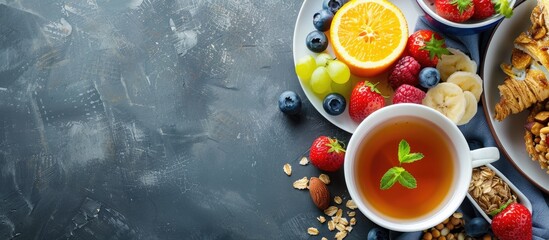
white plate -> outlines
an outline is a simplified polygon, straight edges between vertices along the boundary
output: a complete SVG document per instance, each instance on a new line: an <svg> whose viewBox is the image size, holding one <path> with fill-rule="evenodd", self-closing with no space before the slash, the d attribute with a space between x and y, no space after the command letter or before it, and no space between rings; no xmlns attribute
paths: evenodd
<svg viewBox="0 0 549 240"><path fill-rule="evenodd" d="M484 79L484 89L483 104L486 117L496 141L507 157L523 175L545 192L549 194L549 175L542 170L537 162L532 161L525 150L525 144L523 139L524 133L524 125L526 122L528 111L515 115L511 115L501 122L494 119L495 114L494 109L496 104L500 99L499 91L497 86L503 83L505 76L499 66L503 62L510 62L511 49L513 49L513 40L518 36L520 32L525 31L530 25L529 18L532 10L536 5L538 1L524 1L514 9L514 14L511 18L503 20L497 27L490 40L481 69L482 78Z"/></svg>
<svg viewBox="0 0 549 240"><path fill-rule="evenodd" d="M305 44L306 35L315 29L312 23L314 13L321 9L323 0L304 0L297 19L294 31L293 42L293 50L294 66L297 59L308 54L315 56L319 54L309 51ZM304 86L300 81L301 86L306 95L306 96L319 113L336 126L350 133L354 132L358 124L351 119L348 113L348 106L344 113L338 116L334 116L327 114L323 108L321 99L313 93L308 86ZM418 16L417 7L413 1L407 0L389 0L394 4L401 9L408 23L409 32L411 33L415 27ZM377 77L374 81L379 81L387 77L382 75ZM327 50L333 57L334 55L330 45L329 45ZM391 89L380 89L384 94Z"/></svg>

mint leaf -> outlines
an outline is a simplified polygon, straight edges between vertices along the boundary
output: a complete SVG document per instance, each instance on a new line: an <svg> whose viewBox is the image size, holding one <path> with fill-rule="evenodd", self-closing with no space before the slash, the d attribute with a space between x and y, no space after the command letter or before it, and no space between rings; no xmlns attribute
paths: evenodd
<svg viewBox="0 0 549 240"><path fill-rule="evenodd" d="M398 160L402 163L411 163L422 159L425 156L421 153L412 153L405 156L401 159Z"/></svg>
<svg viewBox="0 0 549 240"><path fill-rule="evenodd" d="M394 185L398 180L400 177L401 173L405 171L404 168L398 167L391 167L382 177L380 183L380 189L384 190L388 189Z"/></svg>
<svg viewBox="0 0 549 240"><path fill-rule="evenodd" d="M410 153L410 147L407 141L403 139L402 139L399 144L398 149L398 156L399 162L403 163L402 162L402 159L407 155Z"/></svg>
<svg viewBox="0 0 549 240"><path fill-rule="evenodd" d="M398 178L398 182L403 186L410 189L413 189L417 187L417 182L415 178L408 172L403 169L402 169L403 171L399 174Z"/></svg>

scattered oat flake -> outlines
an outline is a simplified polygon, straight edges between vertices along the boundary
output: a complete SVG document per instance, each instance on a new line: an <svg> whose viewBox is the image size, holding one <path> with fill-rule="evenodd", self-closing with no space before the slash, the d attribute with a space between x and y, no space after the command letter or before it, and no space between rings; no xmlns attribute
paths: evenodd
<svg viewBox="0 0 549 240"><path fill-rule="evenodd" d="M334 206L332 206L328 207L328 208L324 210L324 213L329 216L334 216L338 210L338 208Z"/></svg>
<svg viewBox="0 0 549 240"><path fill-rule="evenodd" d="M323 216L319 216L318 218L317 216L317 220L321 223L324 223L326 220L327 219Z"/></svg>
<svg viewBox="0 0 549 240"><path fill-rule="evenodd" d="M311 227L307 229L308 234L314 236L318 235L319 233L318 229L314 228L315 227Z"/></svg>
<svg viewBox="0 0 549 240"><path fill-rule="evenodd" d="M341 218L343 214L343 213L342 209L338 209L336 213L336 217L337 217Z"/></svg>
<svg viewBox="0 0 549 240"><path fill-rule="evenodd" d="M304 166L308 164L309 163L309 159L308 161L307 157L302 157L299 163L300 165Z"/></svg>
<svg viewBox="0 0 549 240"><path fill-rule="evenodd" d="M345 218L341 218L339 222L343 224L344 225L349 225L349 223L347 219Z"/></svg>
<svg viewBox="0 0 549 240"><path fill-rule="evenodd" d="M353 210L357 209L357 206L355 202L353 201L355 200L348 200L346 203L346 207L350 208L349 209Z"/></svg>
<svg viewBox="0 0 549 240"><path fill-rule="evenodd" d="M344 224L340 223L336 224L336 229L339 231L345 231L346 226Z"/></svg>
<svg viewBox="0 0 549 240"><path fill-rule="evenodd" d="M331 221L328 221L328 229L331 231L335 230L336 225L334 221L333 220L329 220Z"/></svg>
<svg viewBox="0 0 549 240"><path fill-rule="evenodd" d="M300 179L295 181L293 184L293 186L294 188L302 190L302 189L306 189L308 184L308 180L309 181L307 177L304 177Z"/></svg>
<svg viewBox="0 0 549 240"><path fill-rule="evenodd" d="M347 213L349 217L353 217L356 216L356 212L355 211L351 211Z"/></svg>
<svg viewBox="0 0 549 240"><path fill-rule="evenodd" d="M334 196L334 202L337 204L341 204L342 202L342 200L340 196L336 196L335 198Z"/></svg>
<svg viewBox="0 0 549 240"><path fill-rule="evenodd" d="M347 226L345 230L350 233L352 231L353 227L349 226Z"/></svg>
<svg viewBox="0 0 549 240"><path fill-rule="evenodd" d="M333 216L335 217L332 217L333 222L336 224L338 224L341 218L342 217L337 216Z"/></svg>
<svg viewBox="0 0 549 240"><path fill-rule="evenodd" d="M320 174L319 177L319 178L324 184L328 185L330 183L330 179L328 175L324 174Z"/></svg>
<svg viewBox="0 0 549 240"><path fill-rule="evenodd" d="M345 238L347 236L347 232L345 231L338 231L340 232L336 233L335 237L337 240L341 240Z"/></svg>
<svg viewBox="0 0 549 240"><path fill-rule="evenodd" d="M322 237L321 240L329 240L325 237Z"/></svg>
<svg viewBox="0 0 549 240"><path fill-rule="evenodd" d="M351 218L350 222L349 222L351 226L354 226L356 223L356 218L352 217L354 218Z"/></svg>
<svg viewBox="0 0 549 240"><path fill-rule="evenodd" d="M292 172L292 168L290 164L288 163L286 163L283 167L283 169L286 174L286 175L291 176Z"/></svg>

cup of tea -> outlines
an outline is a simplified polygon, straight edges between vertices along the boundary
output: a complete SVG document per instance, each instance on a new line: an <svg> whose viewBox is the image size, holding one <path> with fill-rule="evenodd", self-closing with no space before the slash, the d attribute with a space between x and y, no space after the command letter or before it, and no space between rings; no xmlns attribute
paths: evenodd
<svg viewBox="0 0 549 240"><path fill-rule="evenodd" d="M400 103L388 106L376 111L361 122L351 137L346 152L344 167L345 180L350 195L362 213L373 222L387 229L404 232L420 231L437 225L453 214L465 198L471 179L473 168L498 160L500 157L498 148L488 147L471 151L464 136L454 123L436 110L419 104Z"/></svg>

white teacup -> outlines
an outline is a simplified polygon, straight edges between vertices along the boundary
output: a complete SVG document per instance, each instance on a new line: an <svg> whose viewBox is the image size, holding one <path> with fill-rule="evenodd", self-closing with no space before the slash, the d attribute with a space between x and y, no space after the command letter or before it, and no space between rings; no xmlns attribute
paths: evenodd
<svg viewBox="0 0 549 240"><path fill-rule="evenodd" d="M366 118L358 127L352 136L347 147L344 168L346 184L351 197L356 203L360 211L369 219L382 227L396 231L407 232L418 231L430 228L442 222L456 211L466 196L471 179L472 168L496 161L500 158L498 149L494 147L487 147L471 151L463 135L454 123L437 111L425 106L417 104L394 104L376 111ZM424 207L429 210L422 214L409 218L402 218L388 215L374 206L372 199L379 199L379 196L373 197L378 190L366 191L363 183L365 176L358 176L366 173L357 166L368 166L377 164L378 160L359 164L359 156L363 157L363 161L368 161L363 153L369 151L368 147L374 145L384 145L380 129L385 129L387 124L408 124L411 120L419 122L430 129L434 129L435 135L445 139L445 144L451 156L451 167L446 169L436 169L450 176L447 181L448 190L440 195L440 202L432 207L426 207L420 202L403 211L411 211ZM399 200L407 201L417 194L423 194L421 187L431 184L436 184L438 180L427 177L422 180L418 179L416 189L404 189L403 194L399 193ZM403 165L404 168L425 161L423 164L432 164L432 160L423 160ZM419 133L421 138L430 139L427 130ZM397 155L398 146L394 146L395 156ZM414 146L411 142L411 151L415 152ZM397 182L393 187L403 187ZM370 140L371 136L375 136L375 141ZM402 132L414 131L410 128ZM381 195L385 194L385 190L381 190ZM412 175L417 174L411 171ZM383 174L384 172L374 174Z"/></svg>

